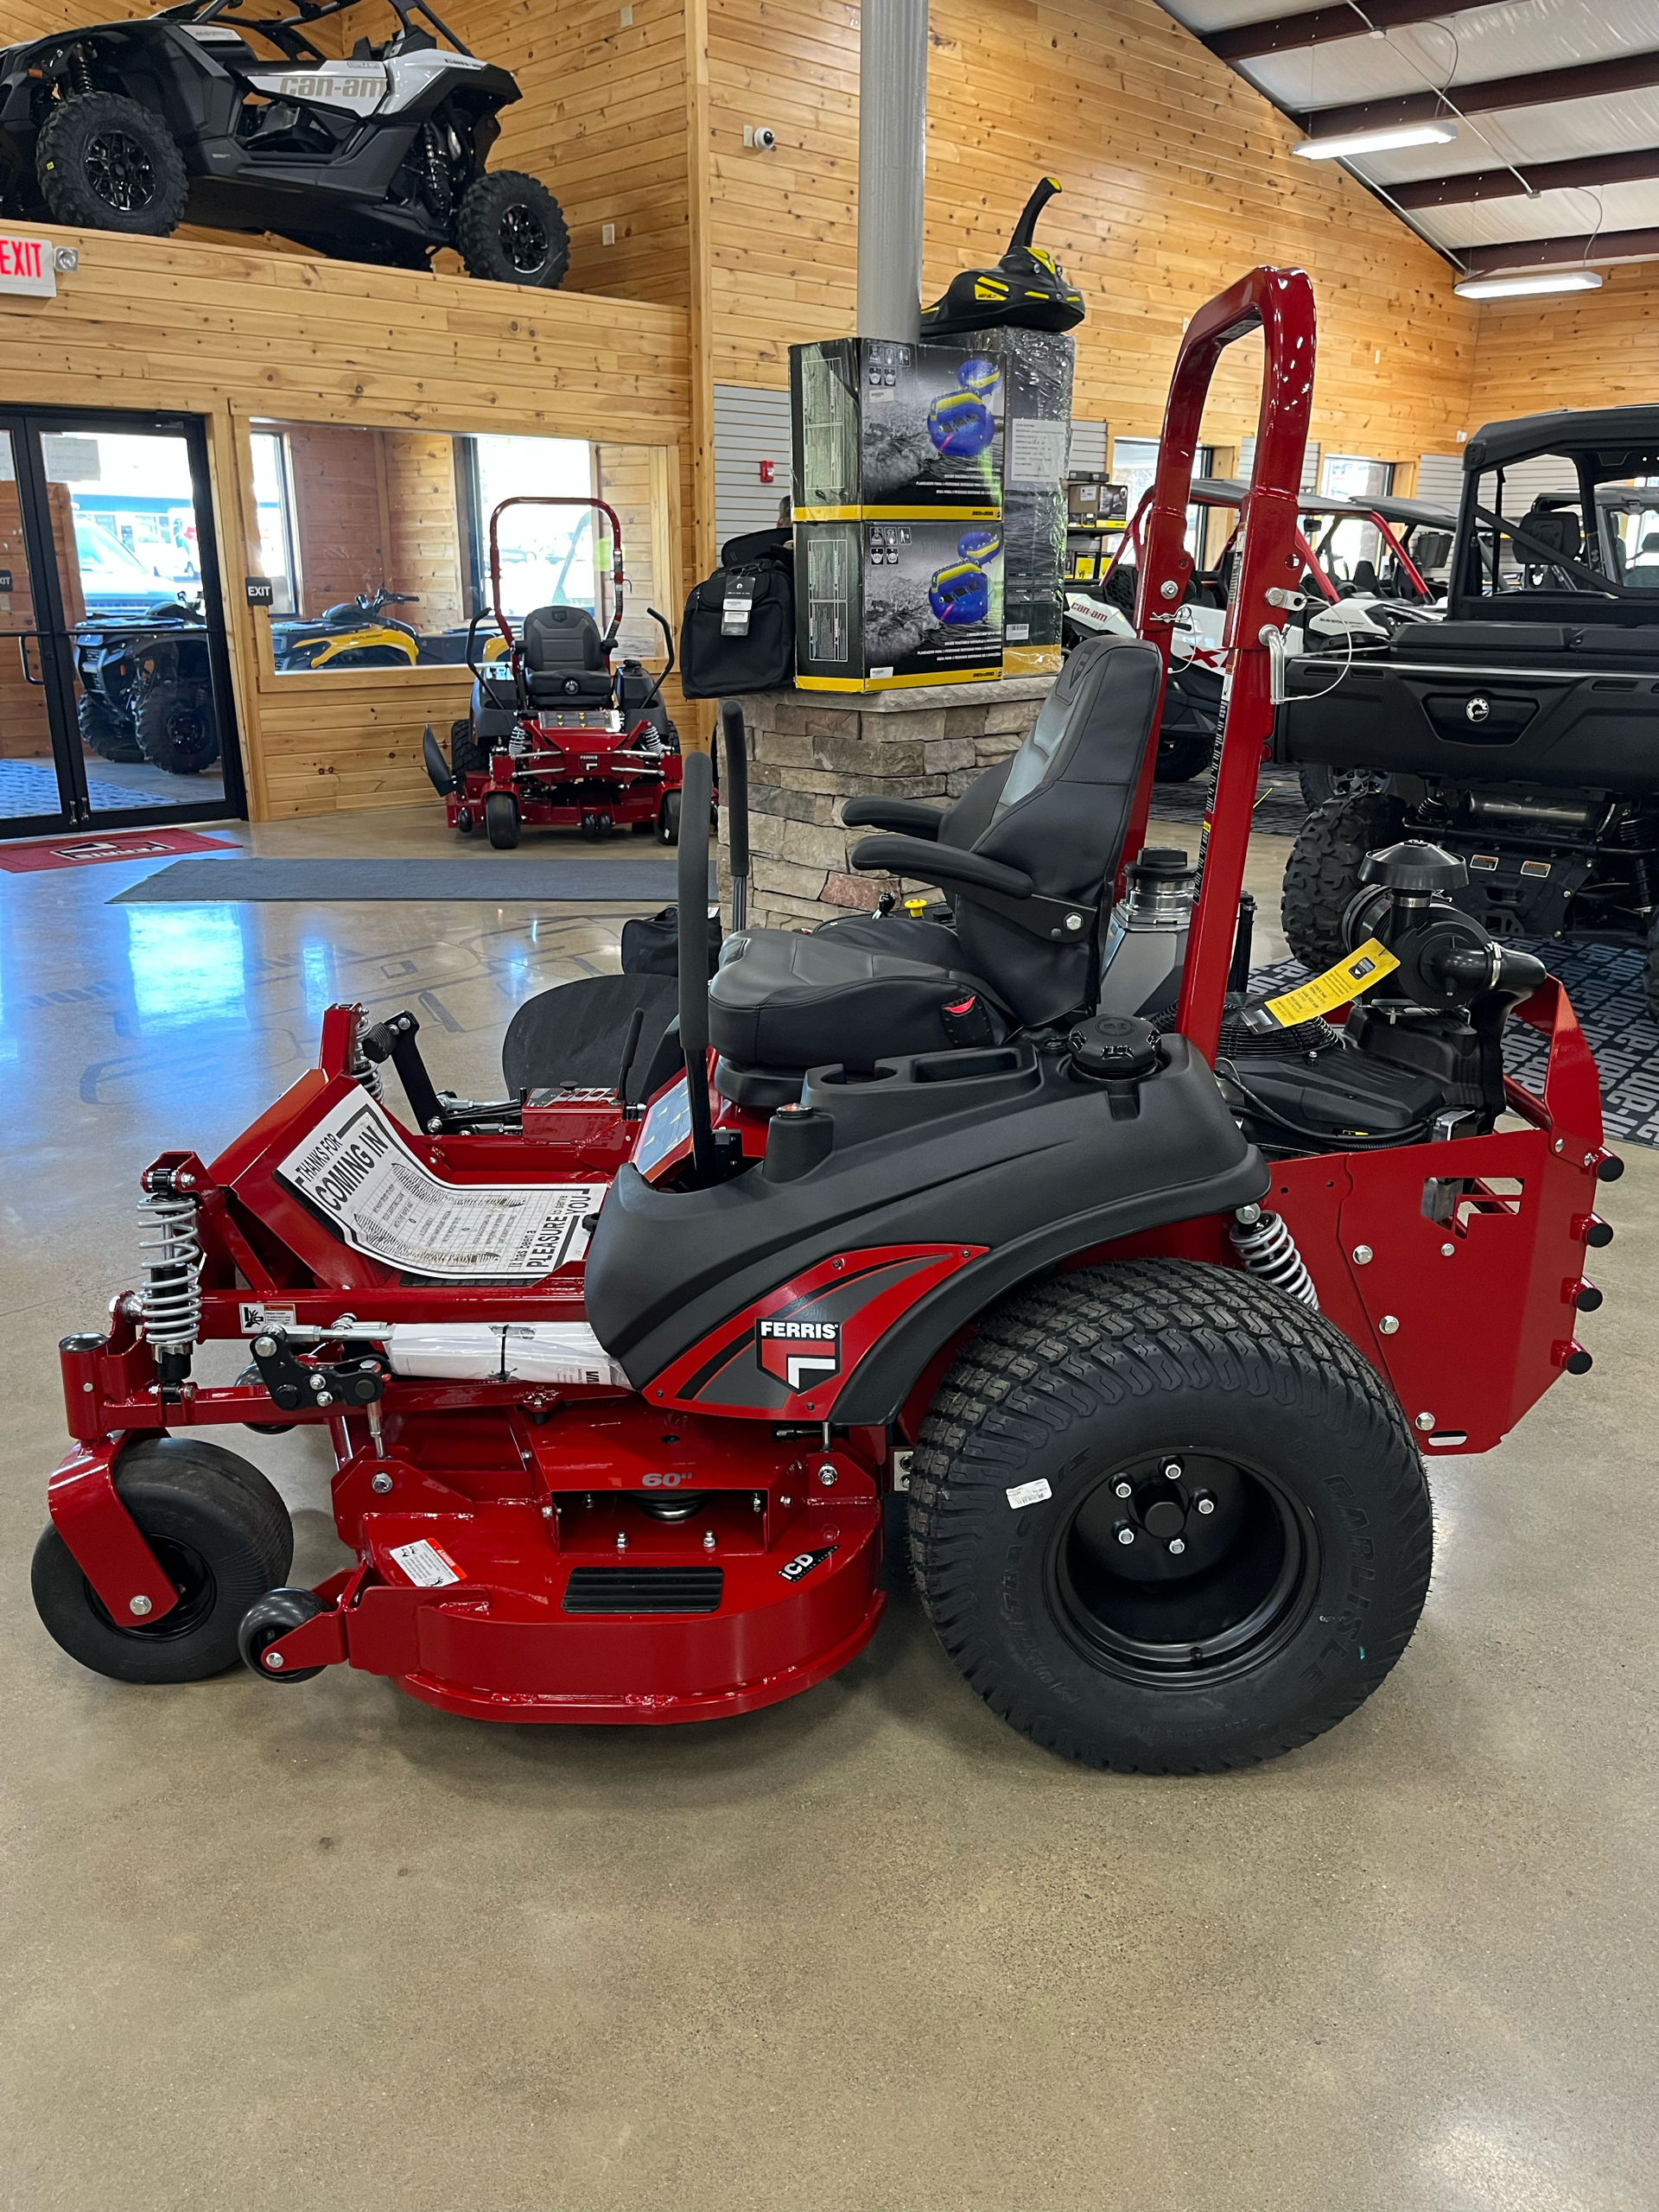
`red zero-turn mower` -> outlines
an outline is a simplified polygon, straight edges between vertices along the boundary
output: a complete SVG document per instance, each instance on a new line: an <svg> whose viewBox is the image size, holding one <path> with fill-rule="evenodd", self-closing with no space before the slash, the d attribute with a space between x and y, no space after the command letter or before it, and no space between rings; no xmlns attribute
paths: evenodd
<svg viewBox="0 0 1659 2212"><path fill-rule="evenodd" d="M423 737L423 760L429 779L446 805L449 827L466 834L481 826L493 848L516 848L524 826L569 829L599 837L623 827L671 844L677 840L682 776L679 740L663 701L662 685L675 664L671 626L653 607L646 610L664 632L668 661L656 677L634 659L611 665L624 609L625 579L620 520L613 509L597 499L524 495L505 499L491 512L487 532L492 614L505 649L500 658L480 663L475 657L480 616L468 627L467 660L474 678L471 714L451 728L451 761L446 762L429 724ZM611 616L605 631L584 607L553 604L531 610L516 633L502 603L499 521L509 509L526 506L593 508L608 520L613 553Z"/></svg>
<svg viewBox="0 0 1659 2212"><path fill-rule="evenodd" d="M1180 346L1145 543L1141 640L1091 640L1072 654L1027 742L944 813L908 801L852 801L858 865L943 888L952 918L848 916L810 933L736 926L710 984L702 965L710 763L689 755L680 871L679 1071L639 1109L625 1103L639 1021L618 1028L611 1088L536 1087L491 1105L435 1091L405 1015L372 1027L349 1005L325 1015L320 1063L215 1160L168 1152L143 1179L154 1237L145 1286L61 1351L73 1449L53 1479L34 1587L51 1634L86 1665L127 1681L188 1680L243 1659L273 1685L346 1661L452 1713L511 1720L657 1723L740 1713L804 1690L859 1654L882 1616L884 1501L905 1491L913 1572L944 1649L996 1713L1059 1754L1121 1770L1213 1771L1282 1751L1332 1726L1376 1688L1408 1642L1428 1585L1432 1520L1422 1456L1488 1449L1582 1353L1573 1343L1599 1178L1608 1176L1595 1069L1560 986L1448 902L1457 865L1422 843L1376 854L1351 920L1351 956L1300 1003L1241 999L1240 882L1286 615L1297 608L1296 504L1313 368L1313 295L1302 273L1258 270L1195 316ZM1192 568L1182 537L1200 409L1221 351L1260 327L1268 364L1240 580L1228 617L1232 683L1210 833L1179 991L1157 1020L1097 1010L1124 935L1108 915L1174 897L1163 859L1141 851L1170 626ZM206 1431L323 1426L335 1449L334 1516L353 1562L314 1590L288 1587L289 1519L268 1481ZM1535 1096L1503 1075L1502 1032L1512 1014L1548 1037L1548 1070ZM747 880L741 716L723 709L734 880ZM244 1339L253 1365L228 1388L191 1379L198 1343ZM563 986L554 1003L581 1012L607 976ZM409 1108L395 1116L378 1094L390 1060ZM1344 1027L1313 1012L1363 997Z"/></svg>

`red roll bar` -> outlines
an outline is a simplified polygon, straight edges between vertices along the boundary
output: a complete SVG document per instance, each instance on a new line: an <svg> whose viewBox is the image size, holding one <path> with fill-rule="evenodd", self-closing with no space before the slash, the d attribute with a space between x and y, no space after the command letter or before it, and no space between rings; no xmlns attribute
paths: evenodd
<svg viewBox="0 0 1659 2212"><path fill-rule="evenodd" d="M508 509L522 505L572 505L599 510L610 523L613 553L612 582L615 601L607 641L607 648L614 641L623 612L625 582L620 518L608 505L597 498L570 495L516 495L500 502L491 512L488 527L489 569L493 611L497 625L512 653L519 650L501 605L499 520Z"/></svg>
<svg viewBox="0 0 1659 2212"><path fill-rule="evenodd" d="M1315 354L1315 315L1311 282L1300 270L1259 267L1194 315L1182 341L1173 378L1144 536L1135 618L1136 631L1158 647L1167 675L1172 633L1194 563L1184 543L1186 515L1203 405L1224 348L1259 327L1264 335L1265 365L1254 471L1241 519L1241 557L1223 639L1227 672L1222 737L1209 819L1200 846L1201 877L1178 1007L1177 1027L1212 1061L1218 1039L1259 767L1271 734L1274 709L1274 656L1300 582L1301 563L1296 543L1301 467L1309 422ZM1155 753L1149 747L1125 850L1141 849L1149 814Z"/></svg>

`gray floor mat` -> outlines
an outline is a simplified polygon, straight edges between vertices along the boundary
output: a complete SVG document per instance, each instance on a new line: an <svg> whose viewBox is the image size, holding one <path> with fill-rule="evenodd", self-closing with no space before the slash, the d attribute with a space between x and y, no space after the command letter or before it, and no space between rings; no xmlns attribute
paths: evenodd
<svg viewBox="0 0 1659 2212"><path fill-rule="evenodd" d="M182 861L159 870L117 894L109 903L302 902L306 903L486 901L492 903L600 903L613 901L654 908L673 901L677 888L677 860L671 853L660 859L605 861L560 856L495 862L485 859L305 859L236 857Z"/></svg>

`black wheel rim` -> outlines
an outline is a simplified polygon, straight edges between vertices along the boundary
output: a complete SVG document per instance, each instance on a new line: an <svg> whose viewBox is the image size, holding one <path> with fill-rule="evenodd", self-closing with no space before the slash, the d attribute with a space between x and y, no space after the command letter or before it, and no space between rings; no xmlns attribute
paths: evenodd
<svg viewBox="0 0 1659 2212"><path fill-rule="evenodd" d="M1306 1509L1266 1468L1205 1452L1178 1448L1107 1467L1088 1486L1054 1530L1045 1563L1046 1592L1051 1611L1070 1640L1093 1664L1114 1676L1153 1687L1206 1686L1261 1666L1286 1647L1304 1623L1317 1588L1321 1561L1318 1532Z"/></svg>
<svg viewBox="0 0 1659 2212"><path fill-rule="evenodd" d="M83 171L93 194L117 213L137 213L149 207L156 195L154 171L148 154L138 142L117 130L97 132L88 142L83 157Z"/></svg>
<svg viewBox="0 0 1659 2212"><path fill-rule="evenodd" d="M522 275L534 275L546 265L550 250L547 231L537 213L528 206L519 202L505 210L499 226L499 238L503 251L514 270Z"/></svg>
<svg viewBox="0 0 1659 2212"><path fill-rule="evenodd" d="M99 1620L116 1633L150 1642L180 1640L194 1633L211 1616L219 1599L216 1580L207 1560L194 1548L167 1537L150 1536L147 1540L158 1564L178 1594L178 1603L166 1616L150 1626L118 1619L111 1615L89 1582L84 1584L88 1607Z"/></svg>
<svg viewBox="0 0 1659 2212"><path fill-rule="evenodd" d="M203 748L207 740L204 717L199 709L178 705L168 713L164 722L164 734L168 747L192 754Z"/></svg>

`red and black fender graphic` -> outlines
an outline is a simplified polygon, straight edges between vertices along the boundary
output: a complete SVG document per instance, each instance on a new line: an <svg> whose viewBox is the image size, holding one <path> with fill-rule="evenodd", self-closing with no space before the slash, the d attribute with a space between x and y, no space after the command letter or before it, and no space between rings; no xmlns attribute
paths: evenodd
<svg viewBox="0 0 1659 2212"><path fill-rule="evenodd" d="M754 1417L825 1419L861 1358L899 1316L957 1268L982 1255L987 1247L885 1247L849 1253L821 1262L728 1319L648 1384L645 1395L651 1402Z"/></svg>

